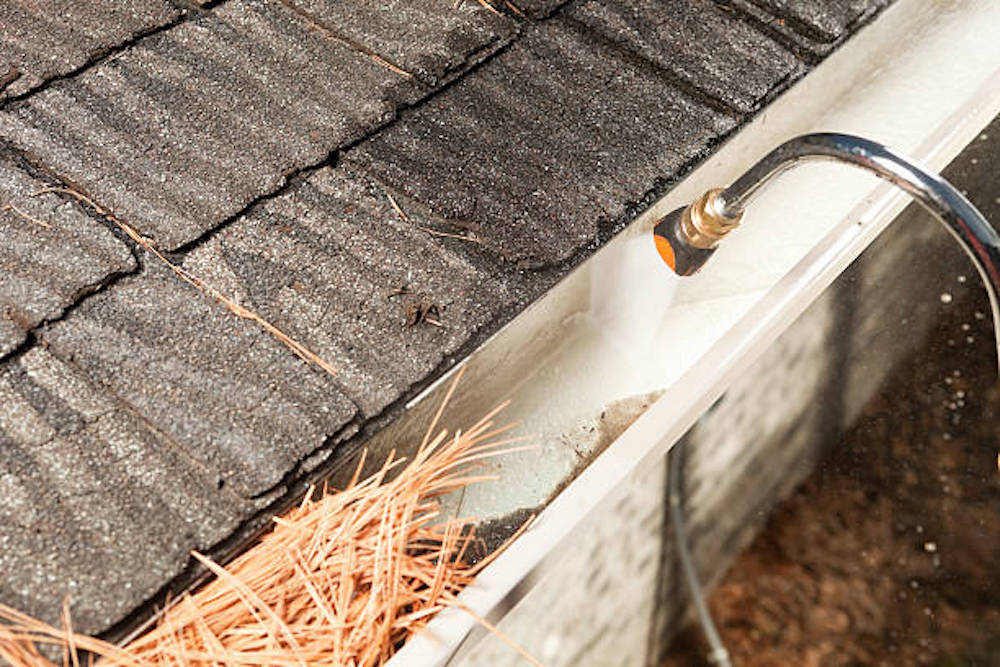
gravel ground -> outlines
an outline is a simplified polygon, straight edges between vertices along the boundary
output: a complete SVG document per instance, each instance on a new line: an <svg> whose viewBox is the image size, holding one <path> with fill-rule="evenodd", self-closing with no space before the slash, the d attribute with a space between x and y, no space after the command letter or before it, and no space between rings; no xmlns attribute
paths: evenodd
<svg viewBox="0 0 1000 667"><path fill-rule="evenodd" d="M987 303L952 304L925 348L913 357L870 404L858 424L833 447L827 460L772 516L763 533L737 561L711 595L710 606L735 665L1000 665L1000 460L1000 396ZM665 664L671 667L704 664L705 648L698 629L691 624L680 633Z"/></svg>

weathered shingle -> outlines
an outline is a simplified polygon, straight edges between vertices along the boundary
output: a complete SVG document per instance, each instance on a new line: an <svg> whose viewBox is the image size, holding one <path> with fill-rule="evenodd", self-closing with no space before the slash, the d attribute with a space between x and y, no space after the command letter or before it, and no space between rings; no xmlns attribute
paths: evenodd
<svg viewBox="0 0 1000 667"><path fill-rule="evenodd" d="M686 83L723 101L743 112L750 111L777 83L797 69L798 59L773 41L709 0L588 0L573 7L567 15L602 37L621 44L678 76Z"/></svg>
<svg viewBox="0 0 1000 667"><path fill-rule="evenodd" d="M840 38L855 24L888 4L889 0L749 0L755 4L772 12L776 17L793 22L793 27L821 41L831 42Z"/></svg>
<svg viewBox="0 0 1000 667"><path fill-rule="evenodd" d="M43 321L57 316L81 294L96 288L110 275L134 269L134 259L126 246L115 238L108 229L88 217L77 205L65 202L54 194L32 196L47 185L30 175L10 158L0 153L0 358L24 341L25 333Z"/></svg>
<svg viewBox="0 0 1000 667"><path fill-rule="evenodd" d="M107 387L134 411L177 444L236 492L244 496L258 495L277 485L301 458L313 452L352 418L356 410L328 375L301 360L259 326L234 315L153 262L142 275L126 279L83 303L69 316L41 334L55 356L73 361L90 380Z"/></svg>
<svg viewBox="0 0 1000 667"><path fill-rule="evenodd" d="M808 0L804 2L780 0L725 0L718 3L719 8L730 13L735 18L778 41L812 64L829 54L838 43L855 29L869 20L893 0Z"/></svg>
<svg viewBox="0 0 1000 667"><path fill-rule="evenodd" d="M396 66L418 77L428 85L437 85L448 76L482 60L511 39L517 29L515 21L499 13L488 10L474 0L382 0L378 2L344 2L340 0L284 0L290 5L320 24L369 50Z"/></svg>
<svg viewBox="0 0 1000 667"><path fill-rule="evenodd" d="M249 505L228 492L217 490L214 477L90 382L77 370L38 348L0 367L0 523L0 601L56 623L64 595L69 595L74 626L86 632L102 630L124 616L182 570L192 548L205 549L230 534Z"/></svg>
<svg viewBox="0 0 1000 667"><path fill-rule="evenodd" d="M179 10L166 0L5 0L0 3L0 99L30 91L48 79L74 71L95 57L146 31L168 24L180 14Z"/></svg>
<svg viewBox="0 0 1000 667"><path fill-rule="evenodd" d="M234 0L203 16L144 39L120 56L36 94L0 116L0 134L169 249L192 240L261 195L276 190L290 172L323 161L336 147L361 137L393 115L393 100L405 94L413 84L355 51L280 4L258 0Z"/></svg>
<svg viewBox="0 0 1000 667"><path fill-rule="evenodd" d="M235 294L282 329L337 366L339 383L367 416L373 416L430 373L511 302L511 292L501 277L487 275L443 246L460 246L465 241L436 238L422 228L432 224L411 210L405 222L392 207L384 190L348 170L326 168L235 222L189 256L185 265L229 294ZM430 322L419 320L417 309L431 309Z"/></svg>
<svg viewBox="0 0 1000 667"><path fill-rule="evenodd" d="M734 126L736 121L699 103L674 88L651 68L643 68L613 49L598 44L555 17L527 33L515 45L377 135L348 152L346 156L392 186L425 203L438 214L457 223L477 226L489 248L528 267L561 261L594 240L600 223L624 215L627 203L640 199L658 180L669 176L707 149L710 142Z"/></svg>

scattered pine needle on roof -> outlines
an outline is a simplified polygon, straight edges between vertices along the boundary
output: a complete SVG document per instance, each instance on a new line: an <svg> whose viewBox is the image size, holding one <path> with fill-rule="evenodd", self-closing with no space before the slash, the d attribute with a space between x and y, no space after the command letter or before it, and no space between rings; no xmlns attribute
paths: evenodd
<svg viewBox="0 0 1000 667"><path fill-rule="evenodd" d="M16 667L55 666L37 647L47 644L61 650L63 667L85 664L110 665L231 666L382 665L439 611L451 605L468 611L456 596L493 557L469 564L467 551L475 541L474 519L442 517L439 499L444 495L489 478L475 470L483 459L528 449L506 435L512 425L496 427L493 420L506 404L497 407L467 431L451 434L436 428L445 405L455 388L454 382L414 456L408 461L391 454L376 473L359 482L364 456L346 490L308 494L299 506L274 520L274 528L254 547L224 567L197 553L192 554L216 576L198 591L181 597L163 613L155 627L121 648L73 631L65 604L62 627L50 626L8 607L0 606L0 660ZM481 621L532 664L539 664L491 626Z"/></svg>
<svg viewBox="0 0 1000 667"><path fill-rule="evenodd" d="M284 345L305 362L314 364L332 376L338 374L333 366L300 342L288 335L255 312L227 297L221 292L183 267L171 262L150 240L139 233L135 228L119 219L112 213L85 195L70 188L56 187L47 187L36 192L31 196L37 196L49 193L60 193L74 198L118 226L121 230L146 251L154 256L181 279L213 299L239 318L254 322Z"/></svg>

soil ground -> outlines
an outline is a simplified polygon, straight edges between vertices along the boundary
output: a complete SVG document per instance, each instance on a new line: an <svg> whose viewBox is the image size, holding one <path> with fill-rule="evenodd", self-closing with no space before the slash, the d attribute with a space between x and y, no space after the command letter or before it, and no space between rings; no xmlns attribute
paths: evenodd
<svg viewBox="0 0 1000 667"><path fill-rule="evenodd" d="M774 512L763 532L739 558L710 596L710 607L735 666L806 665L1000 665L1000 394L988 307L983 302L954 307L920 353L903 366L814 474ZM665 664L671 667L704 664L707 651L698 628L691 623L678 636Z"/></svg>

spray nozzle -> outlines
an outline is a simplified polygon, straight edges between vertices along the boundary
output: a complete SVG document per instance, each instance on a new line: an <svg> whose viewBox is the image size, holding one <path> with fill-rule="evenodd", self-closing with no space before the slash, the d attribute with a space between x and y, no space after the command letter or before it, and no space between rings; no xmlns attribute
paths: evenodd
<svg viewBox="0 0 1000 667"><path fill-rule="evenodd" d="M1000 338L1000 237L979 211L955 188L942 178L880 144L856 136L832 133L816 133L797 137L780 145L755 164L726 189L709 190L688 207L671 212L657 222L653 230L656 247L664 261L679 275L686 276L697 272L713 253L720 239L739 224L744 209L761 189L778 175L804 161L826 160L844 163L866 170L903 189L944 225L965 250L977 268L989 293L995 327Z"/></svg>
<svg viewBox="0 0 1000 667"><path fill-rule="evenodd" d="M660 256L678 275L685 276L695 273L711 255L721 239L739 225L743 212L731 216L725 213L722 189L714 189L706 192L687 207L673 211L657 222L654 228L654 240Z"/></svg>

